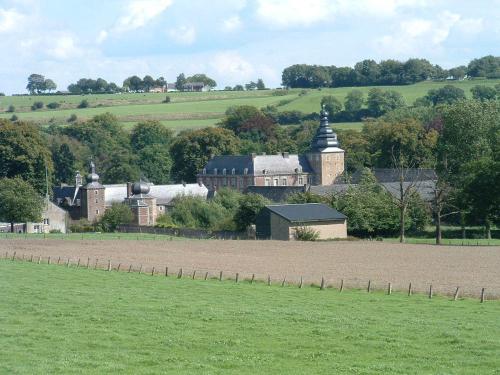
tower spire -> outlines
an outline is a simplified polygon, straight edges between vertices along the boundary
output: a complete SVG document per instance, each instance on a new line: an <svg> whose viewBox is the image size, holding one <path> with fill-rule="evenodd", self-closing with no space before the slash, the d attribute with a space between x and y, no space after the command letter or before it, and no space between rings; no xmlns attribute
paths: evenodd
<svg viewBox="0 0 500 375"><path fill-rule="evenodd" d="M338 148L340 145L336 134L329 125L328 118L329 113L327 112L324 103L320 112L320 124L318 128L315 136L311 144L311 150L316 151L321 151L330 147Z"/></svg>

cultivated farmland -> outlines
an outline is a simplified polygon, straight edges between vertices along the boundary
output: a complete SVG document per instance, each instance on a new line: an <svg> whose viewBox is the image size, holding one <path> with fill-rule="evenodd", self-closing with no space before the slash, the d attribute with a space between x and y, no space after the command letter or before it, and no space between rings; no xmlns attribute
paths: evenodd
<svg viewBox="0 0 500 375"><path fill-rule="evenodd" d="M237 105L251 105L259 107L274 105L281 111L290 110L297 110L307 113L317 112L322 96L331 95L343 101L348 92L354 89L362 91L366 96L371 87L343 87L317 90L289 90L286 95L275 95L275 90L249 91L219 91L195 93L189 92L118 94L88 95L12 96L0 97L0 118L10 118L14 113L19 119L32 121L41 125L65 125L72 114L76 114L79 120L84 120L101 113L109 112L116 115L125 128L130 128L139 121L148 120L159 120L166 126L177 131L215 125L222 117L227 108ZM425 95L428 90L438 88L448 84L456 85L465 91L466 97L471 97L470 88L477 85L495 86L500 80L476 80L453 82L422 82L417 84L404 86L381 86L382 89L390 89L400 92L408 104L412 104L414 100ZM31 107L35 101L41 101L45 105L55 102L59 104L59 108L51 110L46 108L32 112ZM360 122L334 125L335 129L360 129ZM77 108L82 100L88 100L89 108ZM16 107L13 113L7 111L10 105ZM163 103L167 94L170 98L170 103Z"/></svg>
<svg viewBox="0 0 500 375"><path fill-rule="evenodd" d="M459 285L461 294L478 296L482 288L486 288L489 297L500 297L500 246L483 247L415 245L365 241L351 242L320 242L316 243L269 241L239 241L193 240L169 241L167 236L164 241L109 240L103 241L90 240L18 239L0 239L0 254L16 252L17 256L40 256L46 260L50 256L53 262L59 257L64 261L75 263L80 259L83 264L89 258L92 265L98 258L100 267L105 268L110 259L114 268L120 263L123 270L131 265L137 270L141 264L145 273L153 267L161 274L167 265L172 273L182 268L187 275L196 270L200 276L208 272L210 276L217 277L222 269L224 278L234 278L237 272L242 280L255 274L257 279L266 280L269 274L274 283L281 283L284 277L289 282L297 284L302 276L305 283L319 284L323 276L329 286L338 287L342 278L347 288L365 288L370 279L374 288L385 289L390 281L395 290L406 290L410 281L415 291L426 292L432 283L435 293L452 294Z"/></svg>

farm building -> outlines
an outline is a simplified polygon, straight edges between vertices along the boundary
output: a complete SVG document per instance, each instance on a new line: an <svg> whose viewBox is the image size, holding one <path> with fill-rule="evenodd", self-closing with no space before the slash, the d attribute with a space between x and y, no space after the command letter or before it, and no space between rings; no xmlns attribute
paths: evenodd
<svg viewBox="0 0 500 375"><path fill-rule="evenodd" d="M271 205L264 207L258 215L256 221L256 237L260 239L289 240L294 240L296 229L302 227L308 227L318 232L320 239L347 238L347 217L336 210L326 205L317 203L307 203L305 204L293 204Z"/></svg>
<svg viewBox="0 0 500 375"><path fill-rule="evenodd" d="M183 85L183 89L184 91L193 92L203 92L210 91L210 86L209 86L202 82L188 82Z"/></svg>
<svg viewBox="0 0 500 375"><path fill-rule="evenodd" d="M25 224L25 233L49 233L52 231L56 231L62 233L66 233L67 227L68 217L68 213L63 209L59 207L50 201L47 196L44 203L44 207L42 213L42 221L38 223L29 222Z"/></svg>

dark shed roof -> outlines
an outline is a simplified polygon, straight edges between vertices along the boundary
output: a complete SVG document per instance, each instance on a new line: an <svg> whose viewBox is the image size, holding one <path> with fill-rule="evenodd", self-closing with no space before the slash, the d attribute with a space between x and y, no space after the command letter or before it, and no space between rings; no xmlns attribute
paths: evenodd
<svg viewBox="0 0 500 375"><path fill-rule="evenodd" d="M297 204L269 205L266 208L287 220L291 222L297 222L304 223L317 221L340 220L348 219L347 217L338 211L324 204L316 203L308 203L304 204Z"/></svg>

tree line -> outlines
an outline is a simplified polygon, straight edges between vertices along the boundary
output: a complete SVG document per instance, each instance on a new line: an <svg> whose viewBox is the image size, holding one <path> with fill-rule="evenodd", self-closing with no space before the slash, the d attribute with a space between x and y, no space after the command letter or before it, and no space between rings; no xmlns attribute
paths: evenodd
<svg viewBox="0 0 500 375"><path fill-rule="evenodd" d="M491 55L472 60L467 66L458 66L447 70L424 59L413 58L403 62L391 59L378 62L368 59L355 63L354 68L344 67L298 64L290 66L284 69L282 75L282 86L293 88L347 87L356 86L395 85L406 85L428 80L461 79L468 77L500 78L500 58Z"/></svg>

